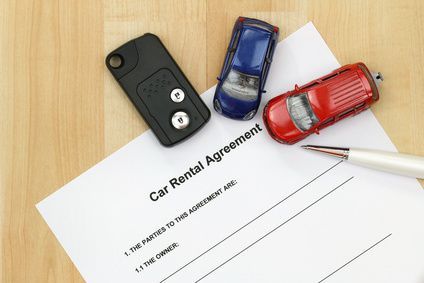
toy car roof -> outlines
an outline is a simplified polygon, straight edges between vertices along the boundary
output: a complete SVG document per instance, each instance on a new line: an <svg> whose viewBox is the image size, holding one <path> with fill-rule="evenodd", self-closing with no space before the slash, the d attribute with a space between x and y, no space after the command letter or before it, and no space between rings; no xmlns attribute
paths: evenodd
<svg viewBox="0 0 424 283"><path fill-rule="evenodd" d="M243 25L240 31L238 46L235 52L233 60L233 68L241 72L245 72L247 70L252 71L248 74L260 76L261 72L261 67L265 58L272 33L269 30L257 27L258 26ZM248 60L245 58L249 58Z"/></svg>
<svg viewBox="0 0 424 283"><path fill-rule="evenodd" d="M342 73L337 74L338 77L331 81L331 84L328 84L324 81L308 90L308 96L315 113L319 116L319 113L327 113L331 116L341 107L350 107L361 101L363 101L369 96L363 82L366 78L365 76L361 78L360 72L363 72L359 69L352 70L346 70L353 72L349 75ZM326 103L320 103L320 101L324 101ZM325 117L319 117L320 119Z"/></svg>

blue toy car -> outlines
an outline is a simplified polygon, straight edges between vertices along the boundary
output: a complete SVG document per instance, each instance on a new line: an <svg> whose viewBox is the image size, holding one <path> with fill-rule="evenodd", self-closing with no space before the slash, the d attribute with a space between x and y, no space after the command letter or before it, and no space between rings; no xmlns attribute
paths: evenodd
<svg viewBox="0 0 424 283"><path fill-rule="evenodd" d="M255 19L239 17L235 24L221 73L214 97L214 107L216 111L226 117L238 120L250 120L255 116L261 100L262 93L265 92L264 87L279 35L279 29L265 22Z"/></svg>

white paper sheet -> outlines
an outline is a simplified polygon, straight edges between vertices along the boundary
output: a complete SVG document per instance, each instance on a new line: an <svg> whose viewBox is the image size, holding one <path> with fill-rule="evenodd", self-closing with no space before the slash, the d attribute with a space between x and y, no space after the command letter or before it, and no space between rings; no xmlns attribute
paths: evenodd
<svg viewBox="0 0 424 283"><path fill-rule="evenodd" d="M362 168L303 150L299 146L304 143L351 147L360 147L396 150L370 111L342 121L296 145L288 146L277 144L267 134L260 114L248 122L232 121L216 114L211 105L214 87L201 95L212 111L211 121L191 139L173 148L163 148L149 130L38 204L38 209L86 281L91 282L406 282L424 282L424 191L416 180ZM295 83L301 85L338 67L338 63L313 25L309 23L278 44L261 108L272 97L292 89Z"/></svg>

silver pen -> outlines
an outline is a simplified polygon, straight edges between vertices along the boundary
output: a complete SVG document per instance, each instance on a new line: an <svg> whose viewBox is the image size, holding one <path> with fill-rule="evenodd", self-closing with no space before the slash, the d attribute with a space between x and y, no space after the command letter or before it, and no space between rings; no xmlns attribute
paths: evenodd
<svg viewBox="0 0 424 283"><path fill-rule="evenodd" d="M302 148L309 150L316 151L331 156L336 157L349 162L355 164L370 168L392 173L418 178L424 179L424 157L406 154L365 149L332 147L309 145L302 145Z"/></svg>

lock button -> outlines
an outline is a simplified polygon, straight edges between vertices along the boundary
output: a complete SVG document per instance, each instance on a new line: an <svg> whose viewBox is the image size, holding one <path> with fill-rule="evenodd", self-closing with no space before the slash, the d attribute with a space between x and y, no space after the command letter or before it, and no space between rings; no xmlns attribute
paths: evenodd
<svg viewBox="0 0 424 283"><path fill-rule="evenodd" d="M185 97L185 94L183 90L179 88L174 88L176 89L173 89L170 95L172 101L176 103L179 103L183 101Z"/></svg>

